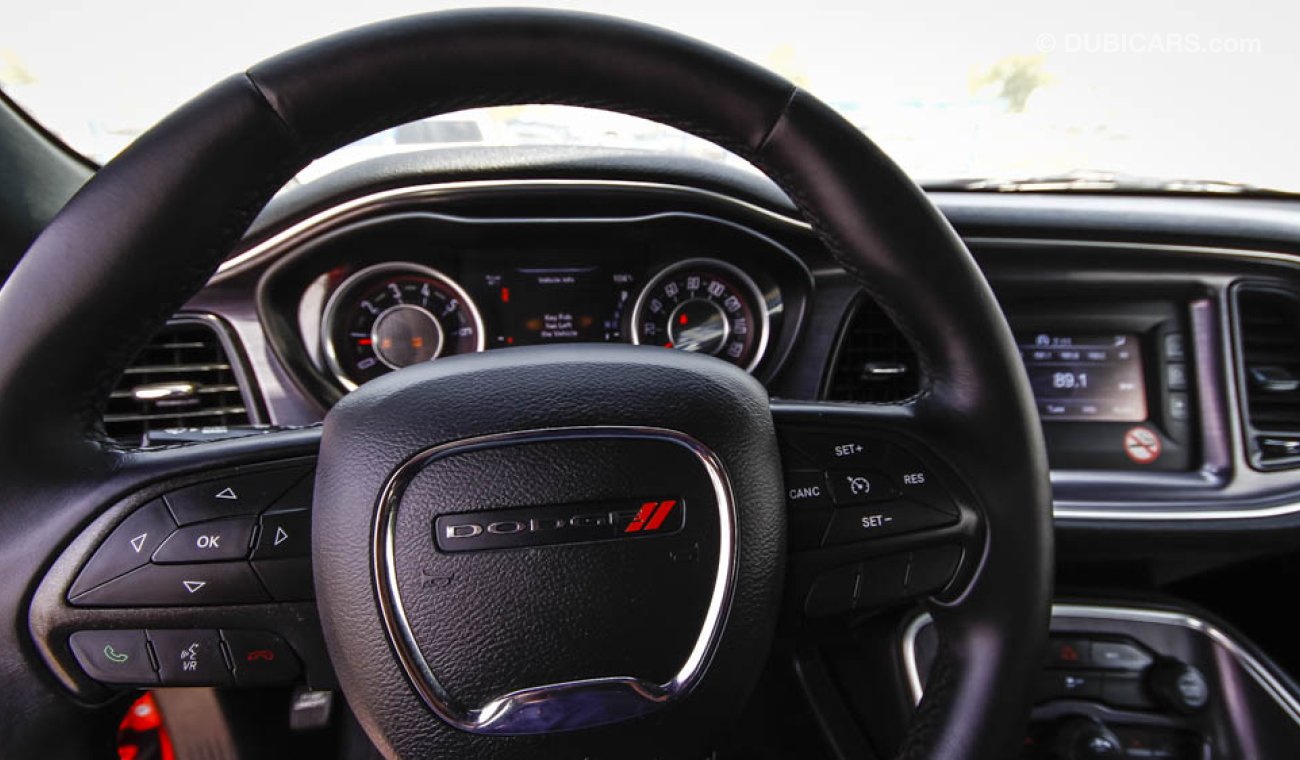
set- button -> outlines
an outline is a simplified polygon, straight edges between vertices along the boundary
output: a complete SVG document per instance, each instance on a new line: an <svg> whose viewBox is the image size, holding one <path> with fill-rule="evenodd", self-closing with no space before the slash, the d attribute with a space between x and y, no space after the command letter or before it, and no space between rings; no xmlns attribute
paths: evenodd
<svg viewBox="0 0 1300 760"><path fill-rule="evenodd" d="M78 576L68 595L75 606L127 607L144 606L203 606L312 599L310 560L310 503L313 479L308 468L290 467L239 474L174 490L134 511L106 538Z"/></svg>

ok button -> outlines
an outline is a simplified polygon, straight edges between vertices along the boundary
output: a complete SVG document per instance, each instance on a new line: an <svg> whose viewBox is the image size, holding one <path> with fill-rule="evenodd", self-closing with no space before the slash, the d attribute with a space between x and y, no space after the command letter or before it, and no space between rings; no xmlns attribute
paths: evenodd
<svg viewBox="0 0 1300 760"><path fill-rule="evenodd" d="M223 519L189 525L174 531L153 554L152 561L161 564L232 560L243 559L248 553L254 528L257 520L256 516Z"/></svg>

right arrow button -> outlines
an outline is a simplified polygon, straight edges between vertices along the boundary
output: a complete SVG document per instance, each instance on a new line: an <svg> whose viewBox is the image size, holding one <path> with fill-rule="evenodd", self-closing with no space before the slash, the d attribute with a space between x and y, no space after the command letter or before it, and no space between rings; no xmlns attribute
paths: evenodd
<svg viewBox="0 0 1300 760"><path fill-rule="evenodd" d="M310 512L306 510L285 511L262 515L258 542L252 556L253 560L299 557L306 557L310 555Z"/></svg>

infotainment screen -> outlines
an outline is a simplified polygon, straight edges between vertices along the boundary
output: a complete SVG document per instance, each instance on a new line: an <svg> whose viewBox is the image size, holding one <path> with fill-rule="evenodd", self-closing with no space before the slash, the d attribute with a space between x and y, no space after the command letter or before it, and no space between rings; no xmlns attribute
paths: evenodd
<svg viewBox="0 0 1300 760"><path fill-rule="evenodd" d="M1017 335L1020 350L1037 402L1041 418L1046 421L1059 420L1125 422L1138 422L1147 420L1147 405L1139 337L1135 334L1034 333Z"/></svg>

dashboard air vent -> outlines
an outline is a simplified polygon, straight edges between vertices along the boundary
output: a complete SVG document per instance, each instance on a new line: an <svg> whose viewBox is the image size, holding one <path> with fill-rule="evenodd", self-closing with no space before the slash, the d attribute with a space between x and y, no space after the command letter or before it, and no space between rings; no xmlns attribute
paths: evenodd
<svg viewBox="0 0 1300 760"><path fill-rule="evenodd" d="M203 317L178 317L157 333L127 368L111 395L103 421L110 438L132 445L145 443L150 432L178 428L209 428L248 425L252 420L240 380L243 374L236 363L233 348L223 336L218 325Z"/></svg>
<svg viewBox="0 0 1300 760"><path fill-rule="evenodd" d="M832 361L825 397L830 400L879 403L899 401L914 395L919 389L919 369L916 355L907 340L889 317L872 299L863 295L850 310Z"/></svg>
<svg viewBox="0 0 1300 760"><path fill-rule="evenodd" d="M1264 465L1300 464L1300 294L1260 287L1246 286L1238 289L1236 296L1238 336L1246 416L1256 463Z"/></svg>

